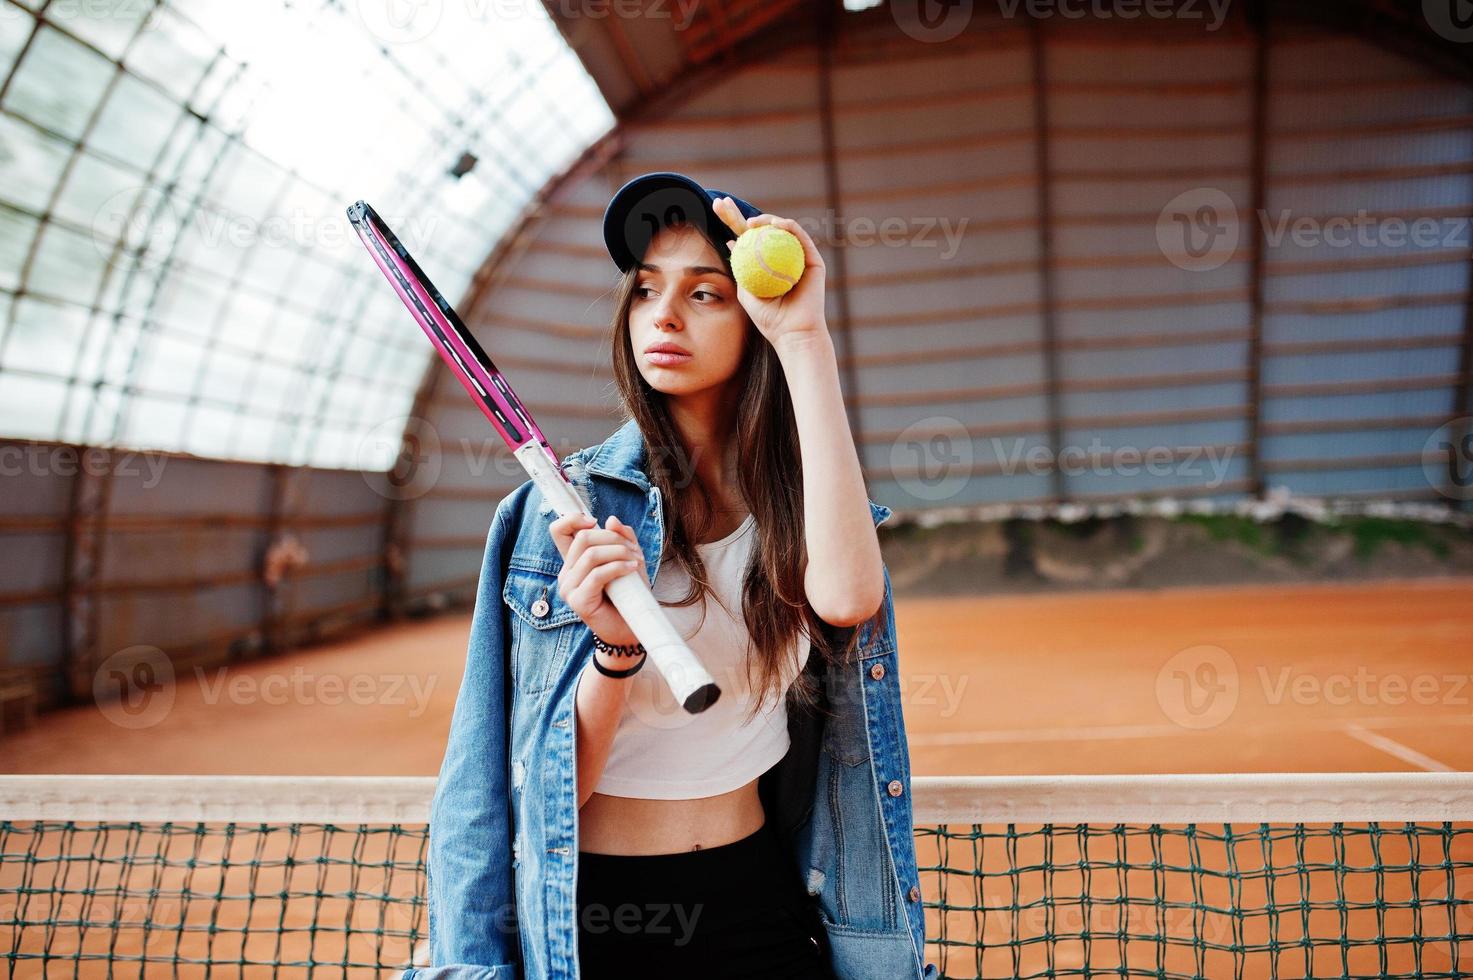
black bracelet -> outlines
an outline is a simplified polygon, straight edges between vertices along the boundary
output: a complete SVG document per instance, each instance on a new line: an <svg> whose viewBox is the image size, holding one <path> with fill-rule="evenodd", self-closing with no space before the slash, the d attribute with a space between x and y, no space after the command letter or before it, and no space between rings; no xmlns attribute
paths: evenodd
<svg viewBox="0 0 1473 980"><path fill-rule="evenodd" d="M638 672L644 666L645 658L641 658L633 667L616 670L612 670L602 665L596 655L592 659L595 669L605 676L613 678L625 678Z"/></svg>
<svg viewBox="0 0 1473 980"><path fill-rule="evenodd" d="M646 651L642 643L623 645L611 645L594 633L595 650L615 656L637 656L641 659L631 667L615 670L606 667L599 662L597 655L592 658L595 668L603 675L614 678L624 678L638 672L643 666L647 658L643 655Z"/></svg>
<svg viewBox="0 0 1473 980"><path fill-rule="evenodd" d="M637 656L646 652L645 648L641 642L625 645L613 645L608 643L595 633L593 635L596 649L613 656Z"/></svg>

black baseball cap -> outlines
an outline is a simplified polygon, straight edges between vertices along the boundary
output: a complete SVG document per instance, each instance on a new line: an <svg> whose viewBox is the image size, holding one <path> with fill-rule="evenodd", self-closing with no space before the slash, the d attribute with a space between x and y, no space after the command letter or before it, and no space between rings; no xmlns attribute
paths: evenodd
<svg viewBox="0 0 1473 980"><path fill-rule="evenodd" d="M730 197L744 216L750 218L762 213L761 209L724 191L706 188L686 175L670 172L652 172L633 178L617 191L606 208L603 221L603 234L607 249L620 271L625 272L642 258L655 232L669 224L680 222L705 223L713 240L717 242L724 261L729 264L729 253L723 246L735 233L714 211L714 202L721 197Z"/></svg>

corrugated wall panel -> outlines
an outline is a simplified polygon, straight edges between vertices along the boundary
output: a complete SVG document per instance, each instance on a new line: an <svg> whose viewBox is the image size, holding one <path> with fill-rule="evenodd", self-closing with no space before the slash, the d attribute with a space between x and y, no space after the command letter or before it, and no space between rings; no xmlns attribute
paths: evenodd
<svg viewBox="0 0 1473 980"><path fill-rule="evenodd" d="M1473 133L1444 119L1473 111L1473 94L1465 87L1366 46L1339 39L1296 37L1271 52L1267 198L1261 233L1270 237L1265 286L1262 458L1267 482L1302 494L1369 493L1434 497L1421 457L1429 436L1453 408L1469 280L1467 215L1473 214ZM1387 428L1389 419L1416 419L1419 423Z"/></svg>
<svg viewBox="0 0 1473 980"><path fill-rule="evenodd" d="M99 651L103 659L129 647L139 645L152 646L171 654L202 644L206 646L206 659L222 659L232 640L249 635L259 624L258 586L251 582L210 587L194 586L186 590L151 591L122 595L105 595L99 599L100 618Z"/></svg>
<svg viewBox="0 0 1473 980"><path fill-rule="evenodd" d="M1215 268L1183 268L1163 253L1161 215L1178 196L1206 183L1241 208L1249 199L1252 46L1241 35L1226 32L1174 39L1171 47L1106 35L1051 39L1046 53L1047 141L1051 172L1060 414L1061 485L1066 496L1095 497L1172 492L1201 493L1247 473L1245 391L1249 315L1247 262L1230 260ZM1169 425L1121 425L1118 420L1177 413L1184 421ZM1204 412L1212 416L1205 422L1188 421Z"/></svg>
<svg viewBox="0 0 1473 980"><path fill-rule="evenodd" d="M0 594L10 598L0 605L0 632L4 645L0 666L42 667L61 662L65 640L65 616L61 599L65 545L65 518L76 472L86 462L75 454L47 444L0 443L0 471L3 475L8 523L0 526L0 545L8 559L0 563Z"/></svg>
<svg viewBox="0 0 1473 980"><path fill-rule="evenodd" d="M1050 23L1043 34L1046 133L1037 132L1032 40L1023 19L993 24L958 45L917 46L877 19L874 34L836 47L832 83L836 200L825 182L817 53L793 47L768 64L740 65L658 118L630 125L614 158L560 189L498 273L512 286L489 290L468 318L494 356L528 361L509 373L561 453L602 440L616 424L608 344L614 270L605 257L598 221L612 192L634 174L673 169L806 222L831 260L829 310L841 358L851 357L861 457L873 496L901 512L1050 497L1049 471L1018 464L1029 452L1174 450L1197 461L1157 475L1123 465L1063 476L1063 493L1080 499L1171 492L1215 501L1242 495L1257 476L1297 492L1429 496L1420 468L1387 459L1413 453L1450 408L1450 381L1430 390L1417 379L1454 371L1468 279L1466 255L1388 262L1383 251L1274 244L1265 257L1262 323L1254 324L1253 244L1262 227L1253 205L1256 41L1235 19L1221 30L1163 32L1160 22ZM1268 67L1266 210L1321 217L1363 208L1411 212L1469 207L1473 133L1445 120L1470 112L1470 93L1421 66L1354 40L1276 30ZM411 590L474 575L494 503L522 478L518 467L498 471L446 455L437 491L412 501ZM1172 230L1172 199L1206 190L1238 208L1239 247L1210 268L1171 260L1161 237ZM453 386L440 385L428 415L443 444L484 444L490 429ZM1052 307L1045 300L1040 228L1051 235ZM1040 214L1038 152L1047 151L1049 215ZM1302 425L1364 416L1375 424L1301 432ZM848 290L849 331L839 331L837 290ZM1262 409L1259 445L1251 439L1255 404ZM1252 361L1254 326L1261 326L1261 360ZM1058 341L1050 376L1047 324ZM567 373L546 368L547 359L577 366ZM841 240L848 281L836 275Z"/></svg>
<svg viewBox="0 0 1473 980"><path fill-rule="evenodd" d="M78 580L77 590L95 593L97 632L82 668L96 667L121 650L139 645L160 648L180 665L222 663L267 643L268 600L259 570L274 527L297 536L309 553L308 565L291 573L281 587L279 641L290 642L323 634L322 627L375 618L382 593L383 523L391 490L382 474L342 470L281 469L259 464L122 450L114 452L96 573ZM0 460L19 459L21 468L5 472L7 516L0 528L0 543L15 560L0 564L0 635L7 637L0 666L37 666L48 688L46 702L64 694L63 669L67 624L62 602L67 520L77 465L74 448L61 445L0 443ZM104 483L106 454L97 451L88 464L94 483ZM97 525L84 521L81 533L89 535Z"/></svg>

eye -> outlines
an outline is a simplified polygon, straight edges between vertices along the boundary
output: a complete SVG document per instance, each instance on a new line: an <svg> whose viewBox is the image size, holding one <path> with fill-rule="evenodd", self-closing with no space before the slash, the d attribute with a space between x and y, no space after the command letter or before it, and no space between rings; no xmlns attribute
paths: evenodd
<svg viewBox="0 0 1473 980"><path fill-rule="evenodd" d="M701 289L695 291L692 295L696 296L705 295L709 297L713 300L720 300L721 296L713 291ZM635 291L635 295L640 298L648 298L647 293L651 291L650 287L646 286L638 286Z"/></svg>

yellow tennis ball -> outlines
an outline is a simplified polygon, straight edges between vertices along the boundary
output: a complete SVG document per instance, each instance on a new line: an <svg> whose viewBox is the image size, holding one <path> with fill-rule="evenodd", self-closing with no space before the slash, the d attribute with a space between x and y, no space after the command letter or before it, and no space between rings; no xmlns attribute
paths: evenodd
<svg viewBox="0 0 1473 980"><path fill-rule="evenodd" d="M731 255L731 265L737 282L752 294L762 298L773 298L784 294L793 288L803 273L805 266L803 246L797 237L782 228L770 225L760 225L750 228L738 237Z"/></svg>

